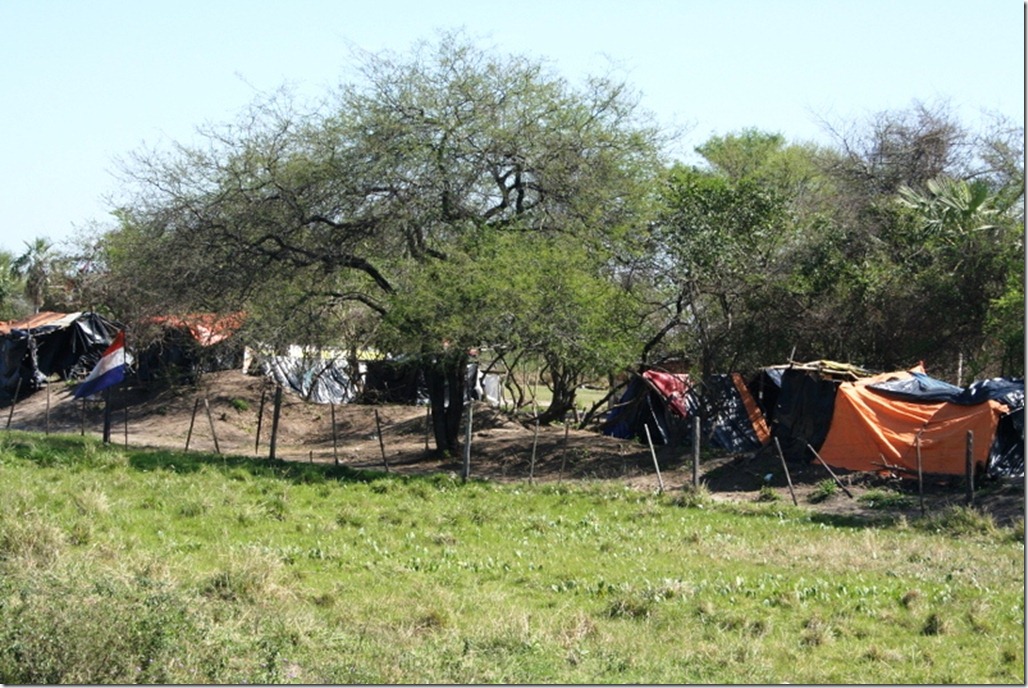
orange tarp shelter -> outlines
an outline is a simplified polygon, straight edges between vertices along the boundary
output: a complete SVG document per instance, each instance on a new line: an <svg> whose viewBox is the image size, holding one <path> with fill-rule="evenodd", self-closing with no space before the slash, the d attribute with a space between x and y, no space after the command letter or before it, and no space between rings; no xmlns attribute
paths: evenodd
<svg viewBox="0 0 1028 688"><path fill-rule="evenodd" d="M964 405L947 402L923 403L897 399L868 387L868 385L909 374L894 373L874 377L854 383L842 383L838 389L829 431L819 453L825 462L835 467L860 471L882 470L886 464L917 472L917 438L919 432L922 470L927 473L963 475L965 471L967 432L974 432L973 462L981 466L986 465L999 419L1008 409L1004 404L991 400L975 405Z"/></svg>

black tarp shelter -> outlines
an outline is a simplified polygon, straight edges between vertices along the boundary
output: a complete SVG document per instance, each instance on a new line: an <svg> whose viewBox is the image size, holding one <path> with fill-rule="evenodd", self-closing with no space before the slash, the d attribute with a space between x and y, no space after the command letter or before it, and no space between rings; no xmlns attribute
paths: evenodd
<svg viewBox="0 0 1028 688"><path fill-rule="evenodd" d="M119 327L99 314L88 312L61 313L57 312L42 312L24 320L0 323L0 389L8 398L13 397L20 384L21 393L36 391L44 385L47 378L55 376L62 380L74 379L86 375L93 368L112 341Z"/></svg>

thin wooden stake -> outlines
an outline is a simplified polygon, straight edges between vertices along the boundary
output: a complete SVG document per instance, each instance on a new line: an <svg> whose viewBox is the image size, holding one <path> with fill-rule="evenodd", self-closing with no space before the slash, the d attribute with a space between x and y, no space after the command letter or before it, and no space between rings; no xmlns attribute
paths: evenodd
<svg viewBox="0 0 1028 688"><path fill-rule="evenodd" d="M921 442L922 429L918 431L915 440L915 446L917 466L918 481L919 499L921 515L925 516L925 509L923 487L923 474L922 465Z"/></svg>
<svg viewBox="0 0 1028 688"><path fill-rule="evenodd" d="M431 406L426 407L424 442L424 449L426 453L430 451L430 439L431 417Z"/></svg>
<svg viewBox="0 0 1028 688"><path fill-rule="evenodd" d="M470 466L471 448L473 432L473 402L469 400L467 403L468 411L466 429L464 452L464 459L462 473L462 481L465 482L470 478Z"/></svg>
<svg viewBox="0 0 1028 688"><path fill-rule="evenodd" d="M968 506L974 506L974 494L975 490L974 481L974 476L975 468L973 456L974 438L974 432L969 430L966 436L965 470L966 478L966 501Z"/></svg>
<svg viewBox="0 0 1028 688"><path fill-rule="evenodd" d="M699 482L700 443L701 439L701 419L699 415L694 415L693 457L693 486L698 488Z"/></svg>
<svg viewBox="0 0 1028 688"><path fill-rule="evenodd" d="M564 435L562 455L562 460L558 478L558 485L562 482L563 473L565 468L567 456L568 444L569 425L567 420L565 417L564 424Z"/></svg>
<svg viewBox="0 0 1028 688"><path fill-rule="evenodd" d="M282 397L282 386L277 384L275 392L273 406L272 432L269 450L269 461L276 460L276 455L277 435L280 417Z"/></svg>
<svg viewBox="0 0 1028 688"><path fill-rule="evenodd" d="M255 440L255 447L254 451L255 455L259 453L259 444L264 412L267 388L262 388L257 424L257 428Z"/></svg>
<svg viewBox="0 0 1028 688"><path fill-rule="evenodd" d="M19 374L14 395L8 417L6 427L9 430L17 402L20 395L20 391L22 380L21 376Z"/></svg>
<svg viewBox="0 0 1028 688"><path fill-rule="evenodd" d="M103 444L110 444L111 438L111 415L112 411L111 402L111 388L109 387L104 390L104 406L103 429Z"/></svg>
<svg viewBox="0 0 1028 688"><path fill-rule="evenodd" d="M774 442L784 470L789 490L795 506L799 506L787 465L778 437L774 437Z"/></svg>
<svg viewBox="0 0 1028 688"><path fill-rule="evenodd" d="M185 445L185 451L188 451L195 422L195 418L199 407L200 401L199 397L195 401L194 406L191 417L189 428Z"/></svg>
<svg viewBox="0 0 1028 688"><path fill-rule="evenodd" d="M335 404L330 402L332 430L333 450L334 462L337 467L339 464L337 436Z"/></svg>
<svg viewBox="0 0 1028 688"><path fill-rule="evenodd" d="M85 433L86 402L84 396L81 400L80 427L80 436L84 437Z"/></svg>
<svg viewBox="0 0 1028 688"><path fill-rule="evenodd" d="M46 387L46 399L45 422L45 434L50 435L50 417L51 395L50 385L49 380L47 380Z"/></svg>
<svg viewBox="0 0 1028 688"><path fill-rule="evenodd" d="M536 460L537 448L539 433L539 423L537 419L534 424L534 435L530 462L529 483L534 485L534 468Z"/></svg>
<svg viewBox="0 0 1028 688"><path fill-rule="evenodd" d="M211 411L208 399L204 396L203 401L211 430L216 452L217 454L221 454L218 440L216 430Z"/></svg>
<svg viewBox="0 0 1028 688"><path fill-rule="evenodd" d="M809 443L807 443L807 447L814 455L817 459L833 478L838 486L844 491L846 495L852 499L853 495L845 486L828 465L819 455Z"/></svg>
<svg viewBox="0 0 1028 688"><path fill-rule="evenodd" d="M659 489L659 494L663 494L664 487L658 464L657 458L648 425L644 424L644 428L647 439L647 441L658 479Z"/></svg>
<svg viewBox="0 0 1028 688"><path fill-rule="evenodd" d="M129 433L128 426L129 413L127 400L123 410L123 424L124 440L124 444L127 449L128 446L128 437Z"/></svg>
<svg viewBox="0 0 1028 688"><path fill-rule="evenodd" d="M382 457L386 472L390 470L386 456L386 452L383 439L380 418L377 407L374 412L375 413L376 427Z"/></svg>

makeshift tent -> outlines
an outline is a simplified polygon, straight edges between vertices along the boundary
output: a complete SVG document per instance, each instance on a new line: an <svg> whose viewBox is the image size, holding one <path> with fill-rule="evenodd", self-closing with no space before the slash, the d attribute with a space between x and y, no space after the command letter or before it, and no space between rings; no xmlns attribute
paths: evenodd
<svg viewBox="0 0 1028 688"><path fill-rule="evenodd" d="M602 434L623 439L636 439L646 442L646 427L654 444L667 444L673 436L685 431L682 421L689 416L689 405L696 400L689 395L690 383L688 374L677 374L649 369L631 379L620 399L608 413L601 427Z"/></svg>
<svg viewBox="0 0 1028 688"><path fill-rule="evenodd" d="M755 451L770 442L771 434L763 414L739 373L710 376L704 380L701 402L708 408L700 431L709 438L712 445L733 453Z"/></svg>
<svg viewBox="0 0 1028 688"><path fill-rule="evenodd" d="M790 462L805 462L811 458L807 444L819 450L827 434L833 411L837 386L844 381L853 381L869 377L871 373L862 367L828 360L817 360L809 362L792 362L786 365L771 366L761 369L747 385L758 407L764 414L773 438L777 439L784 455Z"/></svg>
<svg viewBox="0 0 1028 688"><path fill-rule="evenodd" d="M186 382L192 381L201 373L235 368L241 366L243 347L232 337L243 325L243 315L239 313L223 315L208 313L201 313L181 316L160 316L149 319L143 326L159 328L160 334L147 347L138 354L137 369L139 379L144 382L164 377Z"/></svg>
<svg viewBox="0 0 1028 688"><path fill-rule="evenodd" d="M0 389L12 396L21 381L22 392L39 390L48 377L55 375L64 381L88 374L112 341L119 327L102 316L89 312L60 313L56 312L43 312L24 320L0 323Z"/></svg>
<svg viewBox="0 0 1028 688"><path fill-rule="evenodd" d="M667 444L676 440L688 445L693 429L687 420L704 408L701 432L711 445L732 452L744 452L758 449L769 441L770 434L763 415L739 374L714 375L704 381L701 395L690 383L689 376L650 369L633 379L616 405L609 413L602 427L603 433L609 436L646 441L646 427L654 444Z"/></svg>
<svg viewBox="0 0 1028 688"><path fill-rule="evenodd" d="M1023 405L1023 382L1007 381L990 385L975 384L965 390L927 376L921 368L910 371L884 374L856 382L840 383L836 394L830 426L819 453L826 463L835 467L861 471L881 470L893 466L909 472L917 472L919 446L923 473L964 475L967 433L974 433L973 461L980 469L987 468L1000 418L1008 414L1019 390Z"/></svg>

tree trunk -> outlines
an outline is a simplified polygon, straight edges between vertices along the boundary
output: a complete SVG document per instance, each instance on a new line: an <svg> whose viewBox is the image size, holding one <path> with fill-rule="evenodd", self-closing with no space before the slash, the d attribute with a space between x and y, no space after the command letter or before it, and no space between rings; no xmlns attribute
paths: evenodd
<svg viewBox="0 0 1028 688"><path fill-rule="evenodd" d="M542 426L553 422L562 421L568 412L573 408L575 400L578 376L574 371L566 369L555 361L550 361L548 367L552 382L552 399L548 408L539 416L538 421Z"/></svg>
<svg viewBox="0 0 1028 688"><path fill-rule="evenodd" d="M459 450L460 434L460 426L464 402L466 355L447 353L429 361L424 368L430 403L432 432L435 442L435 452L440 455L454 455Z"/></svg>

